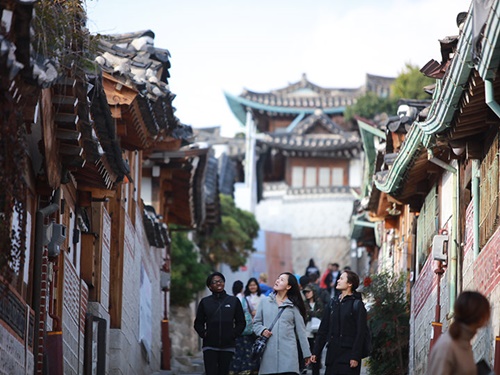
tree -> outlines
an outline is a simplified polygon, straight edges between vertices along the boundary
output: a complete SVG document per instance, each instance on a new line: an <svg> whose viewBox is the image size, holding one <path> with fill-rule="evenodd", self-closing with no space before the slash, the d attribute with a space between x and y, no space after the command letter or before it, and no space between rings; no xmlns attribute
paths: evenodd
<svg viewBox="0 0 500 375"><path fill-rule="evenodd" d="M407 274L395 275L385 272L364 279L364 291L373 303L368 312L368 321L371 329L373 349L368 361L370 375L400 375L408 373L409 355L409 306L406 289Z"/></svg>
<svg viewBox="0 0 500 375"><path fill-rule="evenodd" d="M189 239L186 231L176 231L174 226L171 237L171 264L172 262L170 296L172 305L181 306L186 306L194 300L195 294L201 291L205 288L205 281L210 272L210 266L199 262L199 253L196 251L194 243Z"/></svg>
<svg viewBox="0 0 500 375"><path fill-rule="evenodd" d="M220 198L221 206L221 224L215 227L211 233L198 235L198 243L203 261L214 268L220 263L224 263L230 266L234 272L241 266L245 265L247 259L251 252L256 251L253 247L253 240L258 236L259 226L253 214L247 211L242 210L235 206L233 199L229 196L221 194Z"/></svg>
<svg viewBox="0 0 500 375"><path fill-rule="evenodd" d="M421 73L418 67L407 62L401 73L397 76L390 89L391 94L388 98L380 97L375 92L369 92L358 98L355 104L347 107L344 115L346 120L349 121L353 119L355 115L369 119L373 119L378 115L384 113L389 115L397 113L397 103L399 99L430 99L429 95L423 90L424 87L434 83L433 79L425 76Z"/></svg>
<svg viewBox="0 0 500 375"><path fill-rule="evenodd" d="M397 77L391 86L391 97L397 99L405 98L406 99L430 99L429 95L422 89L426 86L433 84L435 80L423 75L418 67L407 62L404 69Z"/></svg>
<svg viewBox="0 0 500 375"><path fill-rule="evenodd" d="M396 112L397 108L397 100L393 98L387 98L379 97L376 93L372 92L368 92L357 99L357 102L353 105L347 107L344 115L346 120L349 121L353 119L355 114L364 118L370 119L374 118L377 114L385 113L390 114Z"/></svg>

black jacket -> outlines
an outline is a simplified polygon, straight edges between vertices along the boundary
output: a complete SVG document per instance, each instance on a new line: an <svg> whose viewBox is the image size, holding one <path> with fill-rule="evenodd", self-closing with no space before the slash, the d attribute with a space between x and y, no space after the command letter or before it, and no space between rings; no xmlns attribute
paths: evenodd
<svg viewBox="0 0 500 375"><path fill-rule="evenodd" d="M321 352L326 343L327 345L327 351L325 362L327 368L330 367L330 371L335 373L358 374L361 367L362 351L363 344L366 331L366 310L362 302L357 311L354 308L354 301L360 297L357 295L347 295L340 301L338 297L333 298L326 308L316 337L313 353L318 356ZM350 359L357 360L359 364L356 369L350 369Z"/></svg>
<svg viewBox="0 0 500 375"><path fill-rule="evenodd" d="M194 324L194 328L198 334L203 340L203 347L226 348L230 348L235 347L235 340L243 331L246 325L245 317L241 303L237 297L228 295L224 290L222 293L214 293L210 296L204 297L199 303Z"/></svg>

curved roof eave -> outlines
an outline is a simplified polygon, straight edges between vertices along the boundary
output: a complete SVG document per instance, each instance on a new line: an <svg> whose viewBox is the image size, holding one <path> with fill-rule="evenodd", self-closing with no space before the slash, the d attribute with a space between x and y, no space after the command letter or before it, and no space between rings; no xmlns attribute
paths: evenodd
<svg viewBox="0 0 500 375"><path fill-rule="evenodd" d="M498 47L500 34L499 29L500 31L500 2L494 2L494 8L490 9L490 13L486 22L486 28L484 32L484 36L482 42L482 55L481 59L477 65L477 70L484 81L493 79L496 74L500 59L500 55Z"/></svg>
<svg viewBox="0 0 500 375"><path fill-rule="evenodd" d="M400 187L403 182L403 178L421 146L428 146L435 135L442 132L448 127L456 109L463 90L462 86L467 82L471 72L472 66L471 46L472 32L472 17L468 16L454 58L447 75L442 81L437 81L438 85L441 89L436 91L429 117L423 122L414 122L396 159L387 177L383 182L379 181L375 181L375 185L379 190L388 194L392 194ZM442 87L438 84L442 82Z"/></svg>
<svg viewBox="0 0 500 375"><path fill-rule="evenodd" d="M225 96L230 108L235 116L243 126L246 122L246 114L245 107L249 107L254 109L284 114L312 114L319 108L292 108L266 105L236 96L226 92L223 92ZM342 114L345 110L345 106L340 107L322 108L320 109L326 114Z"/></svg>
<svg viewBox="0 0 500 375"><path fill-rule="evenodd" d="M377 189L388 194L392 194L399 188L405 174L405 173L422 145L426 144L430 135L426 135L418 126L413 126L410 131L395 161L384 182L374 181Z"/></svg>
<svg viewBox="0 0 500 375"><path fill-rule="evenodd" d="M467 83L473 66L472 63L471 45L472 33L472 16L468 16L463 31L458 44L457 49L452 62L446 75L442 81L437 80L438 86L442 89L436 90L434 100L431 108L429 117L423 122L415 122L414 125L419 126L425 134L438 134L445 130L449 125L452 119L463 91L462 86ZM438 85L442 82L442 86Z"/></svg>

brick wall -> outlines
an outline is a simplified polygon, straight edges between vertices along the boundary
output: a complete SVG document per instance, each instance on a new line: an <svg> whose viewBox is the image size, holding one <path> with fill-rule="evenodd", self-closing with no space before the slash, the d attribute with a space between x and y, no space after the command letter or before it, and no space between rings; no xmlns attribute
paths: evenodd
<svg viewBox="0 0 500 375"><path fill-rule="evenodd" d="M458 282L458 293L462 290L477 290L486 295L492 305L492 316L488 325L479 331L473 342L473 348L476 361L483 358L493 365L495 336L500 333L500 252L498 251L500 243L500 228L496 231L481 251L478 257L474 260L473 243L473 207L471 201L466 211L466 228L463 240L464 245L462 269L461 277ZM431 328L430 323L434 320L437 297L437 289L427 272L431 271L431 262L429 258L412 289L412 299L411 303L412 315L410 322L411 327L410 348L410 358L409 373L416 375L421 375L425 374L431 336ZM440 321L443 325L443 333L447 330L451 322L449 315L450 310L449 289L449 273L445 272L441 280L441 317Z"/></svg>

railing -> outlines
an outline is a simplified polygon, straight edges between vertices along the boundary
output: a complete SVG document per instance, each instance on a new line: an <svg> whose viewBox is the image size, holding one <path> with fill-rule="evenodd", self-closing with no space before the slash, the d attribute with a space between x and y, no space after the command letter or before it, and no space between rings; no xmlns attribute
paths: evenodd
<svg viewBox="0 0 500 375"><path fill-rule="evenodd" d="M351 192L351 187L347 186L341 186L321 187L317 186L309 187L289 187L286 183L282 182L275 182L271 183L264 183L263 187L264 189L264 194L281 193L285 195L312 195L335 194L345 194Z"/></svg>

